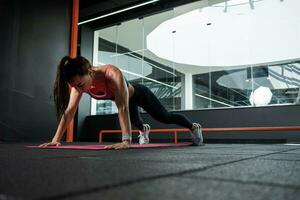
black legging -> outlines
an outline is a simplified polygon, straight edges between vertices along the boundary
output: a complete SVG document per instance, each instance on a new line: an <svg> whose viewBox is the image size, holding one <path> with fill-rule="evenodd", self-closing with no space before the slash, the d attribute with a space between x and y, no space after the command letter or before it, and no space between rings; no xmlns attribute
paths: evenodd
<svg viewBox="0 0 300 200"><path fill-rule="evenodd" d="M143 121L139 113L138 106L141 107L149 114L155 119L161 122L169 124L175 124L188 128L188 129L192 129L192 123L183 115L179 114L169 113L160 102L150 89L143 85L134 83L132 85L134 88L134 92L133 96L129 99L129 107L130 117L132 124L138 128L139 130L143 130Z"/></svg>

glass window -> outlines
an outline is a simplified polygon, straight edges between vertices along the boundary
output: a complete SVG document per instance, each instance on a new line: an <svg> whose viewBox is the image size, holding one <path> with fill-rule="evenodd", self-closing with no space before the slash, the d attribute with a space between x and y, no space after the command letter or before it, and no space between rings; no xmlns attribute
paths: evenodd
<svg viewBox="0 0 300 200"><path fill-rule="evenodd" d="M191 3L157 14L124 22L118 25L102 29L95 32L95 45L94 64L98 65L113 64L121 69L126 79L131 83L138 83L147 86L159 99L168 111L179 110L222 108L230 108L250 106L282 105L299 103L300 99L299 85L300 81L300 13L297 9L300 5L300 1L296 0L281 1L273 0L230 0L226 1L212 0L204 0ZM118 112L114 102L92 100L92 114L109 114Z"/></svg>

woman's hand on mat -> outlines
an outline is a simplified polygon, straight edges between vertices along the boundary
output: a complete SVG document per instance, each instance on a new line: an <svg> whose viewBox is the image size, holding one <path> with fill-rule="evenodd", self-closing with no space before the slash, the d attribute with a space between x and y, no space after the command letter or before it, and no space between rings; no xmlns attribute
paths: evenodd
<svg viewBox="0 0 300 200"><path fill-rule="evenodd" d="M106 149L128 149L130 147L130 143L128 141L124 141L121 143L116 143L112 145L105 146Z"/></svg>
<svg viewBox="0 0 300 200"><path fill-rule="evenodd" d="M48 142L50 143L46 143L39 145L39 147L43 147L52 146L61 146L61 143L59 142Z"/></svg>

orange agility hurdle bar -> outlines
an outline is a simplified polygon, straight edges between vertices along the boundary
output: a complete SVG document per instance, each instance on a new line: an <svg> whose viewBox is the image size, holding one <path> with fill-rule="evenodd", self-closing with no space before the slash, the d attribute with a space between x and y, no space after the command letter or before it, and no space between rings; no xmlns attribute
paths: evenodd
<svg viewBox="0 0 300 200"><path fill-rule="evenodd" d="M231 132L256 131L298 131L300 130L300 126L282 126L278 127L239 127L219 128L202 128L203 133L204 132ZM178 133L181 132L190 132L190 130L185 128L181 128L177 129L176 128L172 129L151 129L151 133L156 133L167 132L172 133L173 131L174 137L174 143L177 144L178 142ZM123 132L120 130L100 130L99 133L99 143L102 143L103 139L103 134L105 133L109 133L118 134ZM133 133L139 132L139 130L132 130L132 134Z"/></svg>
<svg viewBox="0 0 300 200"><path fill-rule="evenodd" d="M169 133L173 132L174 134L174 143L177 144L178 142L178 132L188 132L191 130L187 129L151 129L151 133L170 132ZM99 143L102 143L103 134L106 133L122 133L122 131L120 130L102 130L100 131L99 132ZM140 131L138 130L133 130L130 132L134 133L138 133Z"/></svg>

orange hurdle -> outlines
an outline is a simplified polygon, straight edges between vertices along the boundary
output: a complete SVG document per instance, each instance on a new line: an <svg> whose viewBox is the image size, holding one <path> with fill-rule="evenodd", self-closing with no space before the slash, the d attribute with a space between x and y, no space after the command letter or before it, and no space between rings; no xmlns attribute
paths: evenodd
<svg viewBox="0 0 300 200"><path fill-rule="evenodd" d="M182 128L180 129L151 129L150 133L151 132L152 133L169 132L169 133L172 132L174 133L174 143L177 144L178 142L178 132L191 132L189 131L191 130ZM105 133L122 133L122 131L120 130L100 130L99 133L99 143L102 143L102 135ZM138 130L133 130L130 132L134 133L138 133L140 131Z"/></svg>
<svg viewBox="0 0 300 200"><path fill-rule="evenodd" d="M280 126L278 127L239 127L219 128L202 128L202 131L205 132L232 132L251 131L298 131L300 130L300 126ZM185 128L177 128L179 129L174 128L172 129L151 129L150 133L173 132L174 136L174 143L177 144L178 142L178 133L181 132L190 132L190 130ZM100 130L99 133L99 143L102 143L103 134L106 133L122 133L122 131L120 130ZM138 130L132 130L132 133L137 133L140 131Z"/></svg>

